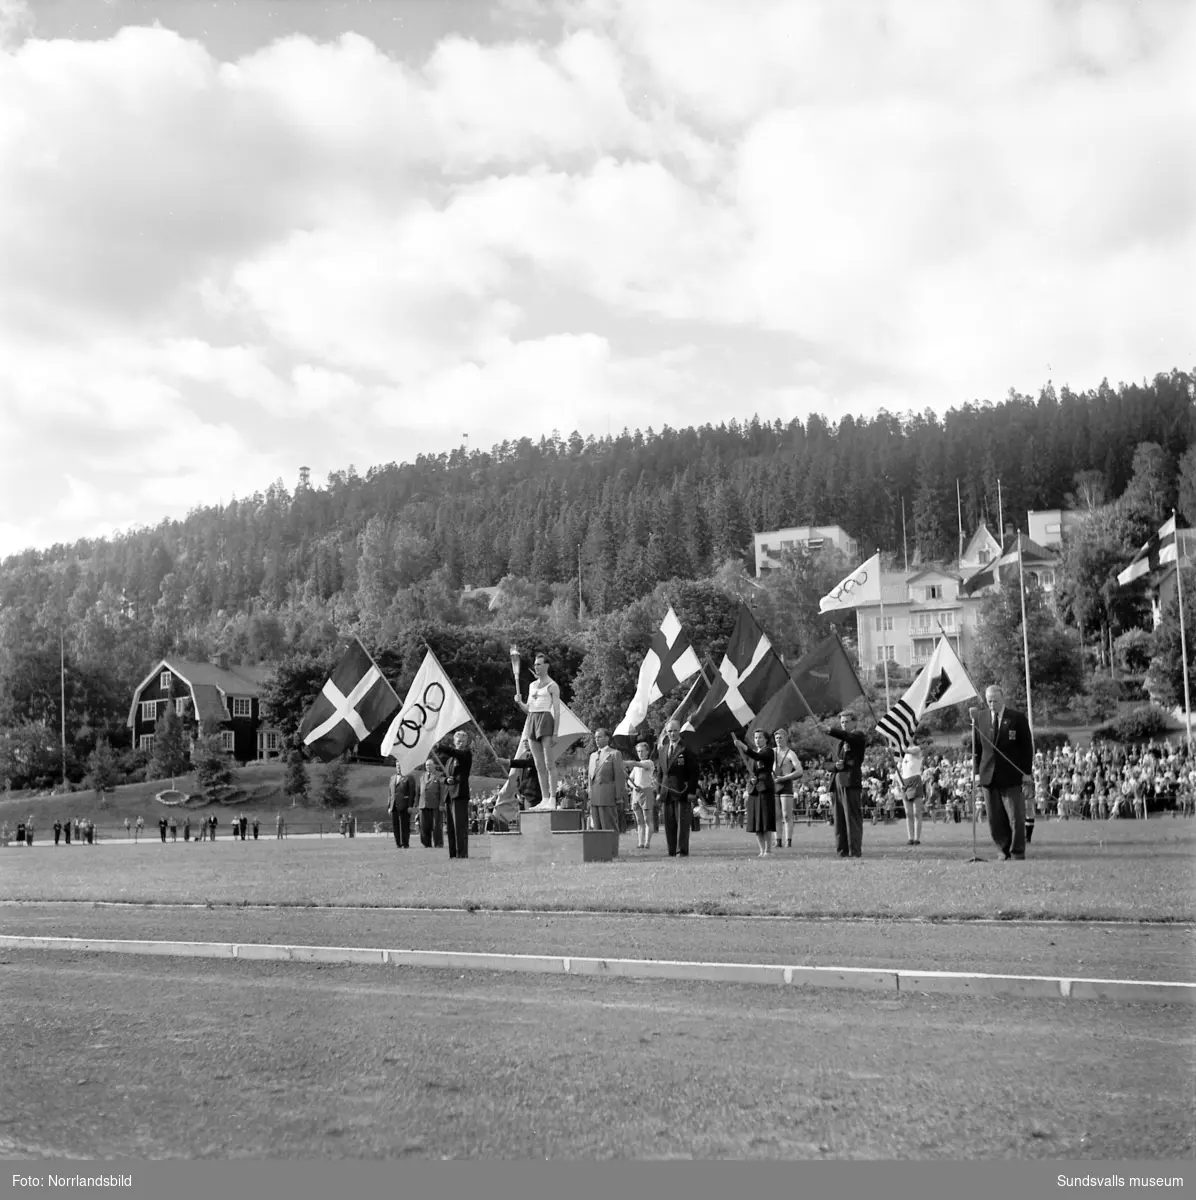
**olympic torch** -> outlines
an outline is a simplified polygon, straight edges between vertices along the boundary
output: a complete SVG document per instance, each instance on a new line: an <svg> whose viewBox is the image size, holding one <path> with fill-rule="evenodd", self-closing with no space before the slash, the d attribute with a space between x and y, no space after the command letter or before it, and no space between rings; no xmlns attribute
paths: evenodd
<svg viewBox="0 0 1196 1200"><path fill-rule="evenodd" d="M521 655L517 645L512 644L510 648L510 658L515 685L518 693L521 665Z"/></svg>

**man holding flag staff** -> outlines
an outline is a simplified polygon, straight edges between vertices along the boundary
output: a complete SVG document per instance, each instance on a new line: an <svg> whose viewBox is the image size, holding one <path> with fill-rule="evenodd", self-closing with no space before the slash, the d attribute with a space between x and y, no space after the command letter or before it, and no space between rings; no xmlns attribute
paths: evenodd
<svg viewBox="0 0 1196 1200"><path fill-rule="evenodd" d="M1003 690L997 685L989 685L985 694L987 708L975 712L978 737L973 764L984 795L991 835L1005 860L1024 860L1026 839L1024 781L1033 771L1033 739L1026 716L1005 706Z"/></svg>
<svg viewBox="0 0 1196 1200"><path fill-rule="evenodd" d="M834 766L834 793L836 848L839 858L862 858L863 811L862 798L862 768L866 744L865 735L856 728L856 716L850 710L840 713L840 728L827 727L824 732L839 741L840 745Z"/></svg>

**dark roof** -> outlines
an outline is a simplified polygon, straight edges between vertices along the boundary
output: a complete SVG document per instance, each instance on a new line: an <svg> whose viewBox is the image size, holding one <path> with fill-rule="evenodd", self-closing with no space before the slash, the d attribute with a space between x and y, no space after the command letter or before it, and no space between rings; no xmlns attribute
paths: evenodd
<svg viewBox="0 0 1196 1200"><path fill-rule="evenodd" d="M197 720L206 725L220 724L229 719L229 714L226 710L219 689L212 684L192 684L192 691L194 696Z"/></svg>

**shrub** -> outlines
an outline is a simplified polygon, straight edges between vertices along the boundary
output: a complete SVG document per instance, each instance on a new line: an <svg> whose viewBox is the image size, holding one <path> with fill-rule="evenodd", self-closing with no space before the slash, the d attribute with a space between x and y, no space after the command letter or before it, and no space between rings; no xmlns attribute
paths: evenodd
<svg viewBox="0 0 1196 1200"><path fill-rule="evenodd" d="M1134 628L1120 635L1114 642L1114 656L1119 667L1126 673L1142 674L1148 669L1152 656L1153 635L1144 629Z"/></svg>
<svg viewBox="0 0 1196 1200"><path fill-rule="evenodd" d="M321 803L327 807L334 808L347 806L351 800L347 785L348 765L343 757L334 760L326 765L321 775L319 796Z"/></svg>
<svg viewBox="0 0 1196 1200"><path fill-rule="evenodd" d="M1094 730L1092 739L1128 744L1147 742L1167 735L1172 727L1171 717L1156 705L1147 705L1133 710Z"/></svg>
<svg viewBox="0 0 1196 1200"><path fill-rule="evenodd" d="M233 769L229 758L223 749L218 734L197 739L193 744L192 759L195 770L197 786L199 790L210 797L218 799L230 790L233 780Z"/></svg>
<svg viewBox="0 0 1196 1200"><path fill-rule="evenodd" d="M310 793L310 779L302 752L296 749L291 751L288 756L286 773L283 786L284 793L294 801L305 800Z"/></svg>
<svg viewBox="0 0 1196 1200"><path fill-rule="evenodd" d="M1077 699L1076 710L1088 721L1102 721L1117 715L1119 702L1122 694L1121 683L1107 674L1096 674L1087 679L1085 693Z"/></svg>

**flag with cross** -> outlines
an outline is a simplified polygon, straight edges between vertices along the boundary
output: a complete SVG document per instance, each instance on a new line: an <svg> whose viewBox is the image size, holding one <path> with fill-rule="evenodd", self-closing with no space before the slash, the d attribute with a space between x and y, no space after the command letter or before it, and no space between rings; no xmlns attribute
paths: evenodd
<svg viewBox="0 0 1196 1200"><path fill-rule="evenodd" d="M399 698L360 641L354 638L304 718L299 733L304 746L316 757L324 761L334 759L366 738L389 718L398 706Z"/></svg>
<svg viewBox="0 0 1196 1200"><path fill-rule="evenodd" d="M698 709L683 727L684 741L696 752L731 734L740 735L779 692L793 687L793 682L783 662L748 609L742 606L713 686Z"/></svg>
<svg viewBox="0 0 1196 1200"><path fill-rule="evenodd" d="M700 671L699 660L674 611L670 605L658 630L654 633L648 651L641 664L636 691L622 720L614 730L613 742L617 747L622 739L632 739L644 722L650 705L673 690Z"/></svg>

